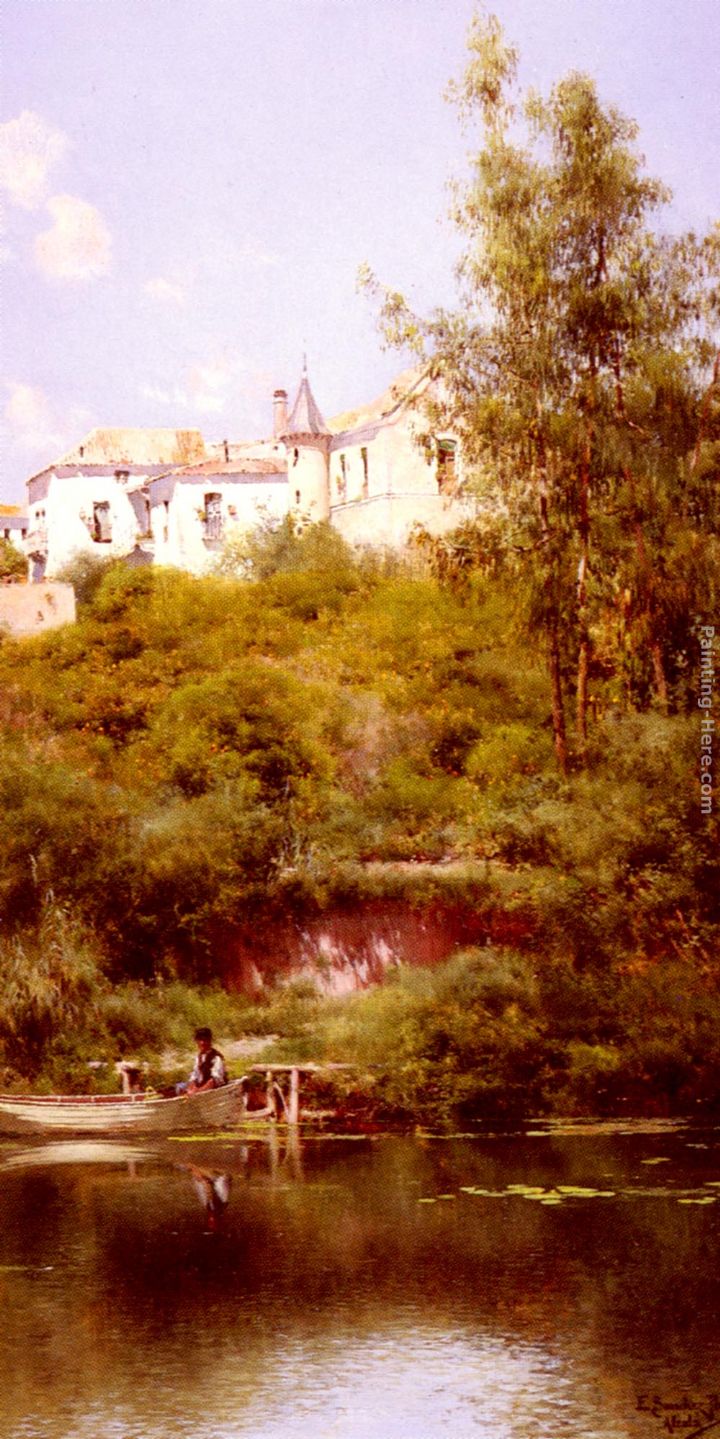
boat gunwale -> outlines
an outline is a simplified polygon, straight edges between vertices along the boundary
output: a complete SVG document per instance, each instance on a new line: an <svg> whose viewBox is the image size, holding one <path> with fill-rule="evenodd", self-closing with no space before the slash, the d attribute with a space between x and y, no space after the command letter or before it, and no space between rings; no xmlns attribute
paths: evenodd
<svg viewBox="0 0 720 1439"><path fill-rule="evenodd" d="M243 1080L237 1079L211 1090L187 1094L164 1096L153 1091L143 1091L132 1094L66 1095L19 1095L0 1093L0 1112L3 1107L13 1109L23 1106L42 1108L47 1107L51 1108L64 1105L72 1108L113 1107L123 1108L135 1105L160 1105L164 1107L175 1102L183 1103L200 1099L207 1100L216 1095L227 1096L228 1092L234 1092L242 1086Z"/></svg>

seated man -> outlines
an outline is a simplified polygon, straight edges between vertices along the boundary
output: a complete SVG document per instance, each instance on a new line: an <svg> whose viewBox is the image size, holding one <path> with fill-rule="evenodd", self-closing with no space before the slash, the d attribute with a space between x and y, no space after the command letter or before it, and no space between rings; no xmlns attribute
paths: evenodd
<svg viewBox="0 0 720 1439"><path fill-rule="evenodd" d="M223 1055L213 1047L211 1029L202 1026L195 1033L195 1038L198 1048L195 1064L189 1078L187 1085L178 1086L178 1089L189 1094L202 1092L227 1084L227 1075Z"/></svg>

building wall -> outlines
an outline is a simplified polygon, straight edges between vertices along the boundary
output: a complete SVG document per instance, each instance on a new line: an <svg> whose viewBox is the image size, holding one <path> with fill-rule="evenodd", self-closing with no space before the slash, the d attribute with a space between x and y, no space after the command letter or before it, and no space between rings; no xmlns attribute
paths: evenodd
<svg viewBox="0 0 720 1439"><path fill-rule="evenodd" d="M24 542L28 527L28 520L24 515L21 519L0 516L0 536L14 546L21 554L25 554L25 546Z"/></svg>
<svg viewBox="0 0 720 1439"><path fill-rule="evenodd" d="M52 577L70 560L79 553L104 557L124 555L134 548L139 528L138 518L128 495L113 475L77 475L60 477L51 472L47 484L30 505L28 521L28 547L46 545L45 576ZM94 540L92 532L96 505L106 504L111 538L107 540Z"/></svg>
<svg viewBox="0 0 720 1439"><path fill-rule="evenodd" d="M417 418L401 412L389 420L334 437L330 457L330 521L349 543L402 546L413 524L420 523L435 533L444 533L468 516L468 505L458 498L455 489L443 494L435 443L426 447L417 440Z"/></svg>
<svg viewBox="0 0 720 1439"><path fill-rule="evenodd" d="M391 547L403 547L411 530L417 523L437 535L445 533L469 517L469 506L458 499L450 499L437 495L410 492L403 494L388 494L332 507L330 515L331 523L349 544L385 545Z"/></svg>
<svg viewBox="0 0 720 1439"><path fill-rule="evenodd" d="M45 582L39 585L9 584L0 586L0 627L16 637L35 635L71 622L75 621L75 594L71 585L54 582Z"/></svg>
<svg viewBox="0 0 720 1439"><path fill-rule="evenodd" d="M284 475L281 481L258 476L257 480L228 480L220 476L205 475L201 477L159 480L151 484L151 523L156 563L181 568L200 575L211 569L222 542L204 539L205 495L220 494L223 538L255 528L265 515L278 520L288 512L288 488Z"/></svg>

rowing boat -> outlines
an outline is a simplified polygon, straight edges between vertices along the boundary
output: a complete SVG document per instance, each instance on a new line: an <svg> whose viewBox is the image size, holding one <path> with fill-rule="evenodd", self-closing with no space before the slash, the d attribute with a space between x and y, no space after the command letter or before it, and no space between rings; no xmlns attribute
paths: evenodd
<svg viewBox="0 0 720 1439"><path fill-rule="evenodd" d="M116 1133L170 1133L181 1130L225 1127L247 1118L261 1118L270 1113L269 1109L247 1111L245 1103L245 1080L235 1080L222 1087L198 1093L163 1098L152 1092L109 1095L54 1096L0 1095L0 1133L74 1132L111 1134Z"/></svg>

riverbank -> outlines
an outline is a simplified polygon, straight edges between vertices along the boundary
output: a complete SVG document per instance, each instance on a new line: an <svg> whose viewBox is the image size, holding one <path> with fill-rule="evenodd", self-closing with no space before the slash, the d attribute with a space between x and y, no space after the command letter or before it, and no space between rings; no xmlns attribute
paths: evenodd
<svg viewBox="0 0 720 1439"><path fill-rule="evenodd" d="M112 985L86 973L82 1005L76 992L73 1023L57 1014L41 1048L5 1045L4 1089L45 1092L112 1091L117 1087L116 1060L129 1057L143 1066L147 1082L157 1087L185 1076L192 1059L194 1027L210 1024L234 1076L261 1062L343 1064L351 1068L308 1080L302 1101L309 1107L332 1111L342 1125L375 1124L446 1126L530 1116L665 1116L710 1113L720 1101L720 1000L712 976L677 960L615 971L578 972L568 961L537 959L509 948L485 946L465 949L435 967L394 966L377 985L356 993L324 995L309 977L296 978L251 997L216 986L194 987L179 983ZM65 932L66 963L73 936Z"/></svg>

